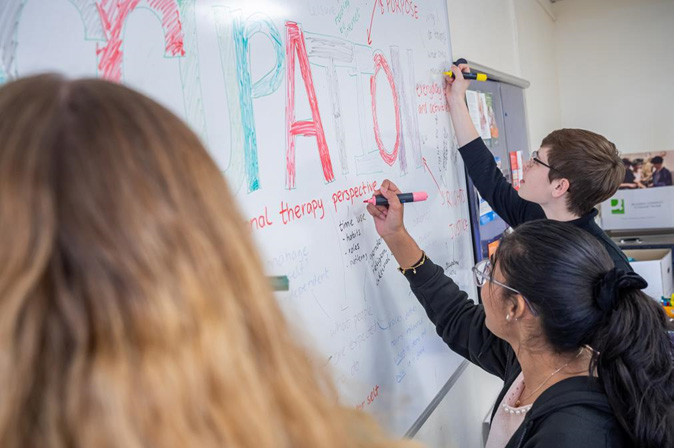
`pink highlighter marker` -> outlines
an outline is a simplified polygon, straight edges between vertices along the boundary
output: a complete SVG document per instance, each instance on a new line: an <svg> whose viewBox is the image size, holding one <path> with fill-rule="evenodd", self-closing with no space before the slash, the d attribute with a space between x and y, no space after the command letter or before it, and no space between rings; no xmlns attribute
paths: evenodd
<svg viewBox="0 0 674 448"><path fill-rule="evenodd" d="M428 194L425 192L416 192L412 193L406 193L396 194L401 203L424 201L428 198ZM380 206L388 206L389 204L387 199L382 195L373 195L372 198L363 201L364 203L368 203Z"/></svg>

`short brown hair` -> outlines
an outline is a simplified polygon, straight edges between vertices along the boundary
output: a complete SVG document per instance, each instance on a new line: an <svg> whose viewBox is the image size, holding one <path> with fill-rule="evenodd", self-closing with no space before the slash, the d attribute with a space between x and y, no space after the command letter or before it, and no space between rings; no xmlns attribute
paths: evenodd
<svg viewBox="0 0 674 448"><path fill-rule="evenodd" d="M570 184L568 195L567 207L569 211L579 216L583 216L591 211L593 207L612 196L618 189L625 176L625 167L614 144L601 135L583 129L561 129L552 132L542 140L541 147L548 147L548 162L554 169L549 170L549 177L550 181L561 178L567 178Z"/></svg>

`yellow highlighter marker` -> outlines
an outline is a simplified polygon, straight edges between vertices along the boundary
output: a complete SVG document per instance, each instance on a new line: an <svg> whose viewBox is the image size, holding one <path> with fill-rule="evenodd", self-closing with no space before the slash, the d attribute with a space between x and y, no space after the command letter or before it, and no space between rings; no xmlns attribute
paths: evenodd
<svg viewBox="0 0 674 448"><path fill-rule="evenodd" d="M489 79L487 75L483 73L462 73L464 78L467 79L481 81L486 81ZM453 78L455 78L454 73L453 75L452 71L446 71L448 72L443 72L444 75L449 76Z"/></svg>

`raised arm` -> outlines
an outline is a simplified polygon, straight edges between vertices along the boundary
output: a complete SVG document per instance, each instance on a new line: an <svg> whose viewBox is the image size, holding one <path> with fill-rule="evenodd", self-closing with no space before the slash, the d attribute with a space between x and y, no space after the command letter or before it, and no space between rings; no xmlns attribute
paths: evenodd
<svg viewBox="0 0 674 448"><path fill-rule="evenodd" d="M498 168L492 155L480 137L472 122L465 98L470 82L463 77L462 72L470 71L469 65L461 64L452 68L455 78L447 77L445 90L449 106L450 115L460 148L459 151L463 159L469 175L480 194L490 205L498 215L513 227L530 220L546 218L545 214L540 205L524 200L506 179Z"/></svg>
<svg viewBox="0 0 674 448"><path fill-rule="evenodd" d="M404 227L403 218L403 206L395 195L401 192L391 181L385 180L377 193L385 196L389 202L389 208L368 204L368 211L373 217L378 234L382 237L401 267L406 268L416 266L414 270L406 269L405 276L410 283L412 290L436 328L438 334L452 350L489 372L502 378L505 374L506 367L513 354L511 347L488 330L485 324L485 313L482 305L476 305L452 280L444 274L444 270L428 259Z"/></svg>

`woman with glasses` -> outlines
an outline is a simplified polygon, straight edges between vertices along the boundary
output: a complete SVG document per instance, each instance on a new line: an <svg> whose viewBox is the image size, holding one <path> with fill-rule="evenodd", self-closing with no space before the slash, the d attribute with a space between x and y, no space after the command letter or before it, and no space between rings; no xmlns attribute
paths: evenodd
<svg viewBox="0 0 674 448"><path fill-rule="evenodd" d="M525 222L536 219L551 219L567 222L587 231L602 243L617 268L632 270L625 255L594 221L598 212L595 207L615 194L624 179L625 169L614 144L601 135L583 129L562 129L554 131L544 138L539 149L531 154L529 161L525 164L519 190L515 190L498 168L493 157L473 125L465 100L465 94L470 82L464 79L461 70L470 71L467 64L451 67L456 78L447 77L446 90L450 114L459 145L459 150L469 175L480 194L490 205L496 213L514 228Z"/></svg>
<svg viewBox="0 0 674 448"><path fill-rule="evenodd" d="M389 200L389 208L367 205L378 233L387 244L439 334L452 350L505 381L495 406L487 448L546 447L639 447L650 448L674 446L674 377L671 344L667 335L665 314L656 302L640 291L647 283L635 273L617 269L601 244L589 234L570 224L551 220L539 220L521 225L502 240L492 259L480 262L473 269L475 281L482 290L482 305L475 305L442 270L429 259L407 232L403 224L403 207L395 195L400 192L394 184L385 179L379 192Z"/></svg>

